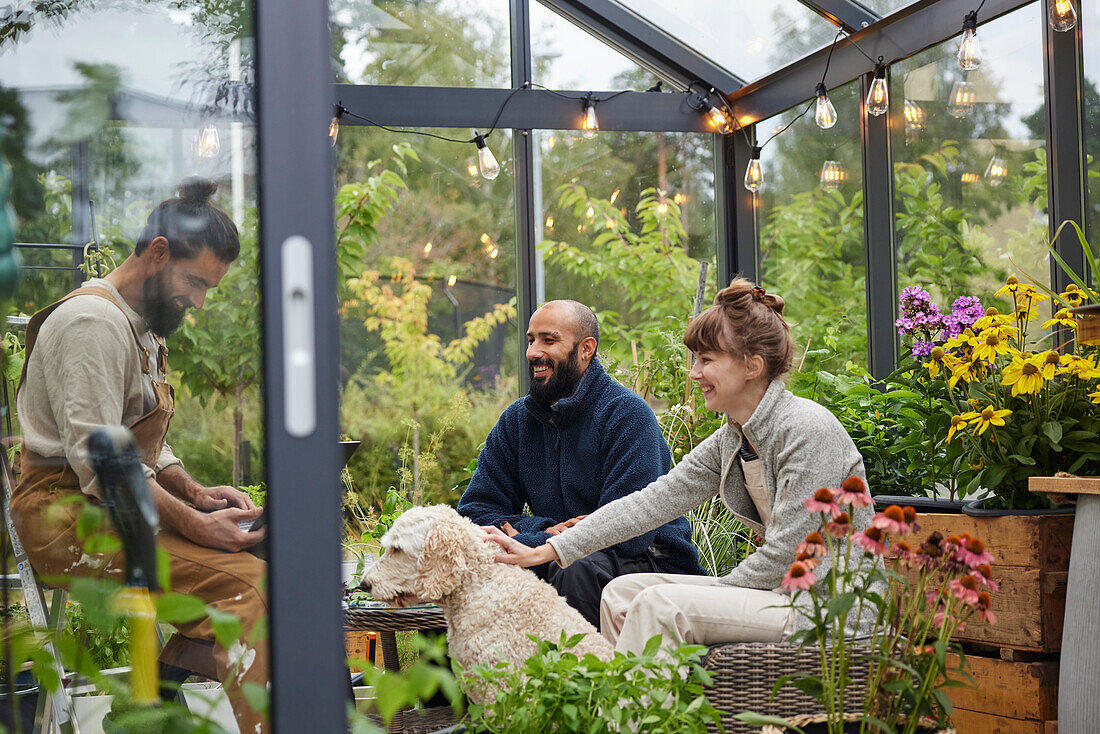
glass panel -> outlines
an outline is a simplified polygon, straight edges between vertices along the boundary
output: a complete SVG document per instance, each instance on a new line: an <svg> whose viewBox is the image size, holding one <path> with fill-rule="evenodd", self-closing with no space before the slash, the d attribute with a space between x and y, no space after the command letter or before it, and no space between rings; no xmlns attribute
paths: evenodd
<svg viewBox="0 0 1100 734"><path fill-rule="evenodd" d="M785 298L784 315L791 324L796 347L796 369L805 350L828 348L823 367L839 371L848 360L867 366L867 338L862 180L859 123L859 86L857 81L829 92L838 120L830 129L821 129L814 123L814 108L783 132L779 130L805 109L805 104L757 124L758 139L777 136L763 147L761 158L766 183L758 196L761 285Z"/></svg>
<svg viewBox="0 0 1100 734"><path fill-rule="evenodd" d="M676 405L684 400L684 348L681 340L692 310L702 262L708 264L706 307L714 295L716 239L714 216L713 135L601 132L591 140L573 131L537 131L535 141L541 172L536 198L544 209L535 219L544 271L539 276L541 289L536 300L571 299L586 303L599 313L601 328L600 357L619 380L661 405Z"/></svg>
<svg viewBox="0 0 1100 734"><path fill-rule="evenodd" d="M860 0L860 4L880 16L884 17L896 11L911 5L916 0Z"/></svg>
<svg viewBox="0 0 1100 734"><path fill-rule="evenodd" d="M505 0L442 0L435 2L407 2L403 0L372 0L368 2L336 0L329 5L335 58L340 61L336 73L337 81L362 84L469 87L510 87L509 3Z"/></svg>
<svg viewBox="0 0 1100 734"><path fill-rule="evenodd" d="M1080 5L1081 15L1083 47L1084 92L1085 98L1081 104L1085 117L1084 140L1088 161L1088 231L1090 243L1096 241L1096 233L1100 231L1100 90L1100 16L1100 0L1087 0Z"/></svg>
<svg viewBox="0 0 1100 734"><path fill-rule="evenodd" d="M502 411L517 395L516 254L511 142L506 131L495 131L486 141L501 165L500 176L490 181L477 174L474 145L347 125L340 132L337 163L338 257L341 264L342 362L345 379L342 400L342 431L364 443L350 463L351 494L347 504L353 519L367 529L367 514L378 507L391 487L415 504L458 501L459 492L451 490L469 475L466 468ZM469 139L468 131L436 129L421 131L457 139Z"/></svg>
<svg viewBox="0 0 1100 734"><path fill-rule="evenodd" d="M530 2L530 8L533 55L533 81L551 89L594 90L646 89L657 83L657 77L618 52L588 34L570 22L536 2Z"/></svg>
<svg viewBox="0 0 1100 734"><path fill-rule="evenodd" d="M941 308L949 312L953 299L966 294L1005 311L1011 303L993 296L1010 273L1049 285L1046 160L1040 7L1034 4L978 28L984 59L979 69L964 73L954 59L960 41L957 37L891 67L891 112L903 116L894 132L899 287L917 285L930 291ZM973 96L956 100L962 83L968 84ZM1037 331L1045 315L1031 324Z"/></svg>
<svg viewBox="0 0 1100 734"><path fill-rule="evenodd" d="M733 2L717 3L707 0L619 0L622 4L700 53L746 81L756 79L830 43L836 34L836 27L795 0L778 0L768 3L737 0Z"/></svg>
<svg viewBox="0 0 1100 734"><path fill-rule="evenodd" d="M89 526L113 534L105 510L84 498L106 495L112 484L95 482L85 446L93 429L123 425L134 432L160 513L159 549L171 572L161 580L173 591L195 596L190 603L174 598L173 626L190 638L213 640L212 623L227 636L218 645L234 646L232 667L208 661L227 682L238 723L229 712L223 727L258 732L261 718L242 694L240 681L252 683L262 699L268 681L264 560L251 553L220 550L256 544L262 534L245 534L237 524L255 520L251 499L235 488L264 483L256 193L254 175L252 16L250 3L205 4L114 0L0 8L0 123L6 127L2 150L14 167L18 242L52 248L21 247L27 263L60 270L26 270L13 309L28 316L63 296L88 275L104 275L96 295L86 292L49 314L29 357L23 349L24 331L8 324L8 359L26 359L27 375L14 421L2 427L24 438L12 514L38 574L102 575L107 568L115 584L96 590L88 584L72 584L71 630L96 667L113 668L133 662L113 617L118 611L100 592L116 593L123 565L117 540L75 535L42 515L51 503L40 488L51 487L52 497L72 498L54 509L64 521L81 513ZM203 602L242 621L237 631L228 619L206 620ZM164 372L156 334L166 336L169 369ZM11 408L15 382L7 380L5 408ZM166 451L157 451L170 417ZM180 186L181 180L198 176L206 183ZM179 612L184 608L201 613L197 620Z"/></svg>

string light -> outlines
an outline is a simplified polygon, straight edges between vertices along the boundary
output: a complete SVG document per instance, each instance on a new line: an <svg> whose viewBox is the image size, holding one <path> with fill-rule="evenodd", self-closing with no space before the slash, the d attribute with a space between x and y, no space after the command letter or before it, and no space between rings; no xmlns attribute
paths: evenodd
<svg viewBox="0 0 1100 734"><path fill-rule="evenodd" d="M500 167L495 157L485 141L485 136L479 134L475 131L474 139L473 140L477 148L477 164L478 170L482 177L488 180L493 180L499 175Z"/></svg>
<svg viewBox="0 0 1100 734"><path fill-rule="evenodd" d="M839 161L831 160L826 160L822 167L820 175L820 183L823 188L830 190L836 190L842 182L846 180L847 176L846 171Z"/></svg>
<svg viewBox="0 0 1100 734"><path fill-rule="evenodd" d="M551 231L554 227L554 220L552 216L548 216L545 221L545 228Z"/></svg>
<svg viewBox="0 0 1100 734"><path fill-rule="evenodd" d="M448 279L448 287L452 287L456 284L457 280L457 278L455 274L451 274Z"/></svg>
<svg viewBox="0 0 1100 734"><path fill-rule="evenodd" d="M866 111L873 116L880 116L888 111L888 91L885 76L886 66L883 62L883 57L879 56L874 68L874 78L865 102Z"/></svg>
<svg viewBox="0 0 1100 734"><path fill-rule="evenodd" d="M949 114L958 119L968 116L972 110L975 99L975 91L972 85L965 79L956 81L952 89L950 98L947 106L947 110Z"/></svg>
<svg viewBox="0 0 1100 734"><path fill-rule="evenodd" d="M491 251L489 253L489 257L492 259L496 259L499 253L499 252L498 248L494 247L493 247Z"/></svg>
<svg viewBox="0 0 1100 734"><path fill-rule="evenodd" d="M722 134L729 134L733 132L733 127L730 115L715 106L708 104L707 117L716 131Z"/></svg>
<svg viewBox="0 0 1100 734"><path fill-rule="evenodd" d="M963 69L968 71L979 68L982 62L982 55L980 42L976 34L977 20L977 10L968 12L964 19L962 28L963 37L956 55L957 64Z"/></svg>
<svg viewBox="0 0 1100 734"><path fill-rule="evenodd" d="M338 138L340 126L340 120L346 111L339 101L333 108L334 113L329 128L329 136L331 140L331 144L334 148Z"/></svg>
<svg viewBox="0 0 1100 734"><path fill-rule="evenodd" d="M699 82L692 82L689 86L687 92L689 94L688 103L691 108L701 111L713 129L720 134L730 134L734 131L732 114L726 106L724 100L712 86L708 89ZM721 106L717 106L710 101L716 95L721 101ZM700 85L699 89L694 88L696 84Z"/></svg>
<svg viewBox="0 0 1100 734"><path fill-rule="evenodd" d="M428 241L423 249L424 254L426 255L430 254L433 248L433 245L431 241Z"/></svg>
<svg viewBox="0 0 1100 734"><path fill-rule="evenodd" d="M673 196L673 201L678 205L680 205L687 201L687 196L682 193L678 192Z"/></svg>
<svg viewBox="0 0 1100 734"><path fill-rule="evenodd" d="M833 127L837 121L837 114L835 108L827 96L827 91L824 83L818 83L815 91L816 97L815 122L819 128L826 129Z"/></svg>
<svg viewBox="0 0 1100 734"><path fill-rule="evenodd" d="M984 176L988 184L993 187L999 186L1007 176L1008 170L1004 160L994 153L985 171Z"/></svg>
<svg viewBox="0 0 1100 734"><path fill-rule="evenodd" d="M478 174L478 167L476 163L470 163L467 167L468 174L472 177L476 177Z"/></svg>
<svg viewBox="0 0 1100 734"><path fill-rule="evenodd" d="M584 100L584 110L581 128L586 139L594 139L599 131L598 121L596 115L594 94L588 93Z"/></svg>
<svg viewBox="0 0 1100 734"><path fill-rule="evenodd" d="M588 219L592 219L594 217L595 211L593 207L589 206L586 211L586 216Z"/></svg>
<svg viewBox="0 0 1100 734"><path fill-rule="evenodd" d="M196 156L204 158L212 158L217 156L220 152L220 141L217 127L212 122L206 124L199 135L195 148Z"/></svg>
<svg viewBox="0 0 1100 734"><path fill-rule="evenodd" d="M616 188L613 192L610 198L610 204L614 204L617 198L620 193L620 189Z"/></svg>
<svg viewBox="0 0 1100 734"><path fill-rule="evenodd" d="M910 100L904 100L903 112L907 131L916 131L923 130L925 126L925 111L922 106Z"/></svg>
<svg viewBox="0 0 1100 734"><path fill-rule="evenodd" d="M758 192L762 187L764 182L764 175L760 160L761 146L752 146L749 163L746 172L744 183L745 187L750 191L754 193Z"/></svg>
<svg viewBox="0 0 1100 734"><path fill-rule="evenodd" d="M1048 21L1051 28L1056 31L1061 32L1065 32L1072 29L1076 26L1077 16L1072 3L1070 0L1050 0L1049 5L1049 14Z"/></svg>
<svg viewBox="0 0 1100 734"><path fill-rule="evenodd" d="M980 180L981 177L977 174L972 172L963 172L960 177L962 183L974 183Z"/></svg>

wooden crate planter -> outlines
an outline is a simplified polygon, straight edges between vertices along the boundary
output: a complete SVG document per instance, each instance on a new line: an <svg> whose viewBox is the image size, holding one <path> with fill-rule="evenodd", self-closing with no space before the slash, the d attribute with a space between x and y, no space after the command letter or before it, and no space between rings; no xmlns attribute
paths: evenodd
<svg viewBox="0 0 1100 734"><path fill-rule="evenodd" d="M966 659L975 684L975 688L963 687L946 689L954 707L953 722L958 732L968 734L1052 734L1057 728L1057 703L1058 663L1054 659L1031 662L1013 662L970 654ZM958 666L957 658L952 655L948 662L949 669Z"/></svg>
<svg viewBox="0 0 1100 734"><path fill-rule="evenodd" d="M981 539L994 557L994 579L1001 587L992 596L992 609L998 621L994 626L972 617L963 631L955 633L954 640L1032 652L1053 653L1060 651L1073 523L1073 515L975 517L959 514L928 513L919 515L920 532L915 536L922 539L935 530L947 537L965 532Z"/></svg>
<svg viewBox="0 0 1100 734"><path fill-rule="evenodd" d="M346 656L371 662L377 667L384 667L381 658L381 647L378 643L378 634L370 631L349 629L345 631ZM350 666L351 672L360 672L363 667Z"/></svg>

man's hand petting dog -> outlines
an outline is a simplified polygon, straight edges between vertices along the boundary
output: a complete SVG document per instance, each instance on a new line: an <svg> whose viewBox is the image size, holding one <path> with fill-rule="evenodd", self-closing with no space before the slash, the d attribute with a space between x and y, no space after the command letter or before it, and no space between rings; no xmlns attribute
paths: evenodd
<svg viewBox="0 0 1100 734"><path fill-rule="evenodd" d="M557 535L576 524L588 515L581 515L546 528L544 532L553 535Z"/></svg>
<svg viewBox="0 0 1100 734"><path fill-rule="evenodd" d="M527 568L558 560L557 554L552 545L544 544L536 548L532 548L514 539L503 530L494 526L480 526L486 534L484 541L489 542L494 542L498 544L503 552L495 557L495 562L516 565Z"/></svg>

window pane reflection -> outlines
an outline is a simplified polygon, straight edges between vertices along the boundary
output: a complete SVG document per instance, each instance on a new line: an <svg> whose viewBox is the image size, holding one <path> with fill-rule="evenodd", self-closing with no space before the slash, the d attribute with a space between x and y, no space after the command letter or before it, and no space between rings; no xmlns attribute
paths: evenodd
<svg viewBox="0 0 1100 734"><path fill-rule="evenodd" d="M1049 285L1046 158L1040 9L1037 3L979 27L984 59L979 69L964 73L954 59L960 41L953 39L891 67L891 107L905 119L895 129L894 140L899 287L918 285L932 292L942 309L960 295L972 295L1003 310L1011 304L992 298L1010 273ZM959 93L968 86L969 97Z"/></svg>
<svg viewBox="0 0 1100 734"><path fill-rule="evenodd" d="M343 362L342 431L364 442L350 463L353 493L347 498L352 515L377 508L391 486L416 503L456 501L452 488L468 476L466 467L505 407L517 397L516 257L511 142L505 130L493 133L486 141L501 164L501 174L490 182L477 174L474 145L347 125L340 131L337 167L337 241L340 281ZM469 130L433 129L422 131L457 139L468 139Z"/></svg>
<svg viewBox="0 0 1100 734"><path fill-rule="evenodd" d="M859 130L859 86L857 81L828 92L838 117L835 126L822 130L815 125L813 108L784 132L778 132L806 107L805 103L757 124L757 136L761 141L779 133L760 153L766 184L758 195L761 282L766 289L778 293L787 302L783 313L791 324L796 345L796 368L803 350L828 348L825 367L832 370L841 369L848 360L867 366L867 340L862 178Z"/></svg>

